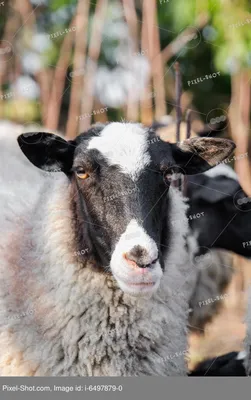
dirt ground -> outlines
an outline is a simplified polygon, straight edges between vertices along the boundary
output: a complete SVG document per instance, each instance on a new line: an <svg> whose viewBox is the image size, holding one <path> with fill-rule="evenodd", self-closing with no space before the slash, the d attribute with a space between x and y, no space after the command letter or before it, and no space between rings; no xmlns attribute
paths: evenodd
<svg viewBox="0 0 251 400"><path fill-rule="evenodd" d="M239 351L243 349L243 343L246 333L245 317L246 313L247 293L247 288L251 281L251 261L238 256L234 256L234 268L235 272L232 280L229 286L225 292L226 294L220 312L215 317L212 322L207 324L205 328L205 335L203 332L191 334L189 340L190 349L189 354L190 359L189 364L189 369L193 370L197 363L205 359L219 356L232 351Z"/></svg>

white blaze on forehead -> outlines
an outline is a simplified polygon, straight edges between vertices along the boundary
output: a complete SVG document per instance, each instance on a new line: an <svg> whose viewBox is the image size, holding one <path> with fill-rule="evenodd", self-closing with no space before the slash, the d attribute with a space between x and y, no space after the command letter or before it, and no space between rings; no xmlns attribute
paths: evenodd
<svg viewBox="0 0 251 400"><path fill-rule="evenodd" d="M148 165L149 165L151 160L148 152L147 133L146 129L141 124L127 123L111 123L105 127L99 136L91 139L88 146L88 149L96 149L105 157L110 165L118 165L121 169L122 172L128 174L133 179L137 178L141 171Z"/></svg>

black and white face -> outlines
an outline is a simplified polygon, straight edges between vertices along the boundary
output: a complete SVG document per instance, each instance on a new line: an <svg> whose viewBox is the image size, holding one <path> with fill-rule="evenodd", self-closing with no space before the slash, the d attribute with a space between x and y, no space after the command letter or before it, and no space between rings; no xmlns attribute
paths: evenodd
<svg viewBox="0 0 251 400"><path fill-rule="evenodd" d="M83 240L90 247L98 265L110 271L123 291L133 295L141 295L153 293L158 287L164 270L163 259L165 250L168 246L171 231L169 222L172 218L169 205L169 183L171 171L192 174L205 171L229 156L235 145L229 140L210 138L197 138L177 144L165 143L158 138L155 133L139 124L123 123L113 123L105 125L99 125L82 134L73 141L68 142L57 136L39 132L40 138L36 143L36 135L19 136L18 141L23 152L34 165L47 171L61 170L70 178L74 192L74 213L78 223L79 247L84 248Z"/></svg>
<svg viewBox="0 0 251 400"><path fill-rule="evenodd" d="M251 247L250 243L251 233L251 199L244 191L240 185L238 178L232 168L224 164L221 164L207 172L196 176L189 177L187 185L187 195L190 201L190 215L203 214L203 218L197 218L189 220L192 230L197 232L197 239L201 251L214 247L228 250L251 259Z"/></svg>

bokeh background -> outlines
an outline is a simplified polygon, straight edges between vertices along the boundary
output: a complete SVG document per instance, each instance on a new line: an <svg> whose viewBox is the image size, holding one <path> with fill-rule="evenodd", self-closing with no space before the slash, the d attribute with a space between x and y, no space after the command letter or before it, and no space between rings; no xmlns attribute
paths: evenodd
<svg viewBox="0 0 251 400"><path fill-rule="evenodd" d="M184 121L189 113L193 132L198 132L207 127L214 129L217 123L225 122L221 134L233 139L237 143L236 156L248 153L248 157L243 157L231 163L238 175L243 188L251 197L250 146L250 93L251 71L251 4L249 0L92 0L5 0L0 3L0 120L18 124L28 129L42 129L57 131L71 139L88 128L93 122L120 121L139 121L147 125L157 122L170 125L170 116L175 119L176 94L175 89L175 63L179 61L182 84L181 109ZM245 312L245 289L251 278L251 262L234 255L235 273L220 313L207 327L206 332L193 333L190 338L190 368L204 358L220 355L232 350L240 350L245 333L243 319Z"/></svg>

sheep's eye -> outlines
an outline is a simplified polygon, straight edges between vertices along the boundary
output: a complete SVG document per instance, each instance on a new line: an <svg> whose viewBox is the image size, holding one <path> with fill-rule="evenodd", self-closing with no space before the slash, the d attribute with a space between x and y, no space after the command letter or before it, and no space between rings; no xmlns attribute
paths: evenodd
<svg viewBox="0 0 251 400"><path fill-rule="evenodd" d="M78 178L83 179L87 179L89 176L89 174L83 170L77 170L76 173L78 177Z"/></svg>

